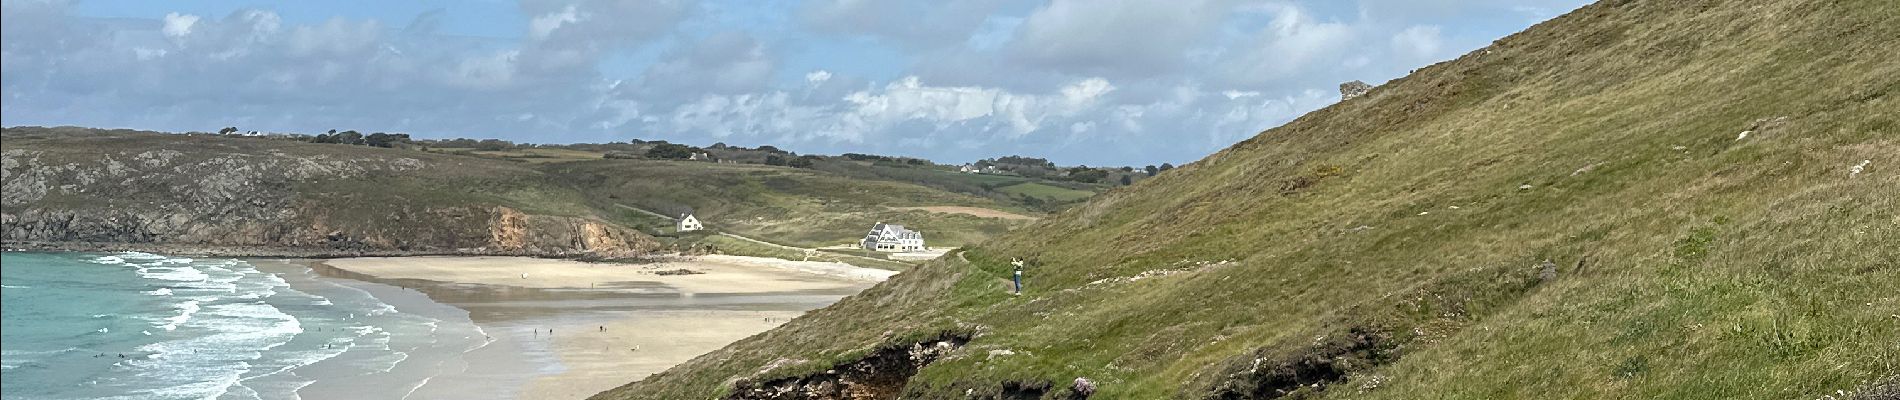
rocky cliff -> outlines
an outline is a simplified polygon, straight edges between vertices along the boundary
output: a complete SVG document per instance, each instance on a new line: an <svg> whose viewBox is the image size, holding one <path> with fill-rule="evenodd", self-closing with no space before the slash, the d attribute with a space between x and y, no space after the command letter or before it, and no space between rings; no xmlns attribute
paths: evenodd
<svg viewBox="0 0 1900 400"><path fill-rule="evenodd" d="M179 252L266 255L469 254L626 256L651 250L657 245L646 235L600 220L582 206L584 196L512 163L356 146L311 144L277 140L71 129L8 128L0 155L0 173L4 174L0 231L8 248L77 249L149 249Z"/></svg>

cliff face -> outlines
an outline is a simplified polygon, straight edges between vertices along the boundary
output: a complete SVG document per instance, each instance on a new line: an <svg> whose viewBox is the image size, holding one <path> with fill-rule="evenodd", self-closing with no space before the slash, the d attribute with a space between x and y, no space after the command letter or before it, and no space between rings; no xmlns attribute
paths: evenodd
<svg viewBox="0 0 1900 400"><path fill-rule="evenodd" d="M558 213L523 211L549 207L532 199L570 199L582 196L539 177L537 172L502 162L441 157L413 152L337 145L320 145L258 139L195 137L142 133L8 128L0 161L4 181L0 229L7 247L69 249L146 248L231 253L335 255L364 254L479 254L623 256L651 250L657 245L645 235L600 221L581 207Z"/></svg>

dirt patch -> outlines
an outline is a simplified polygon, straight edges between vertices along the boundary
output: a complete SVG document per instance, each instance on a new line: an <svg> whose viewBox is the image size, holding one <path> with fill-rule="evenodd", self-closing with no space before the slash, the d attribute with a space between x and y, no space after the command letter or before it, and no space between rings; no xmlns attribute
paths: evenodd
<svg viewBox="0 0 1900 400"><path fill-rule="evenodd" d="M892 207L893 210L918 210L939 213L968 215L985 218L994 218L1010 220L1034 220L1039 219L1036 217L1018 214L998 210L976 207L954 206L929 206L925 207Z"/></svg>
<svg viewBox="0 0 1900 400"><path fill-rule="evenodd" d="M822 372L800 376L780 378L757 383L746 381L735 383L733 392L725 399L734 400L798 399L803 400L869 400L896 399L918 370L966 344L971 338L969 334L945 333L936 338L905 345L891 345L880 348L857 360L836 365Z"/></svg>
<svg viewBox="0 0 1900 400"><path fill-rule="evenodd" d="M1049 382L1017 382L1013 381L1004 383L999 394L998 398L1004 400L1037 400L1042 399L1052 386Z"/></svg>

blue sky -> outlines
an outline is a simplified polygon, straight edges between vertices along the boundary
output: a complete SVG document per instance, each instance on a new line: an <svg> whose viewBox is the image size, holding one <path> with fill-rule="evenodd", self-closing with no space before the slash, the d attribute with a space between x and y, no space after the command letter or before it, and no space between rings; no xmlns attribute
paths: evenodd
<svg viewBox="0 0 1900 400"><path fill-rule="evenodd" d="M70 125L179 131L211 131L227 125L259 131L312 133L332 129L403 132L426 138L474 137L549 144L657 139L694 144L772 145L808 153L858 152L925 157L944 163L1013 154L1046 157L1063 164L1138 165L1192 161L1337 100L1337 84L1356 79L1378 84L1422 66L1448 59L1585 4L1583 0L1136 0L1112 1L1066 0L746 0L694 2L673 0L111 1L4 0L0 62L0 125Z"/></svg>

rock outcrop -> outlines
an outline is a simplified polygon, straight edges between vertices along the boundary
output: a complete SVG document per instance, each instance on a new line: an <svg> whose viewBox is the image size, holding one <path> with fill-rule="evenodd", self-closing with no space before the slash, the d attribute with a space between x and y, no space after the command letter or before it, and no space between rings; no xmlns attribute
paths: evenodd
<svg viewBox="0 0 1900 400"><path fill-rule="evenodd" d="M1373 86L1362 81L1354 80L1340 85L1340 90L1343 101L1348 101L1363 96L1373 89Z"/></svg>

